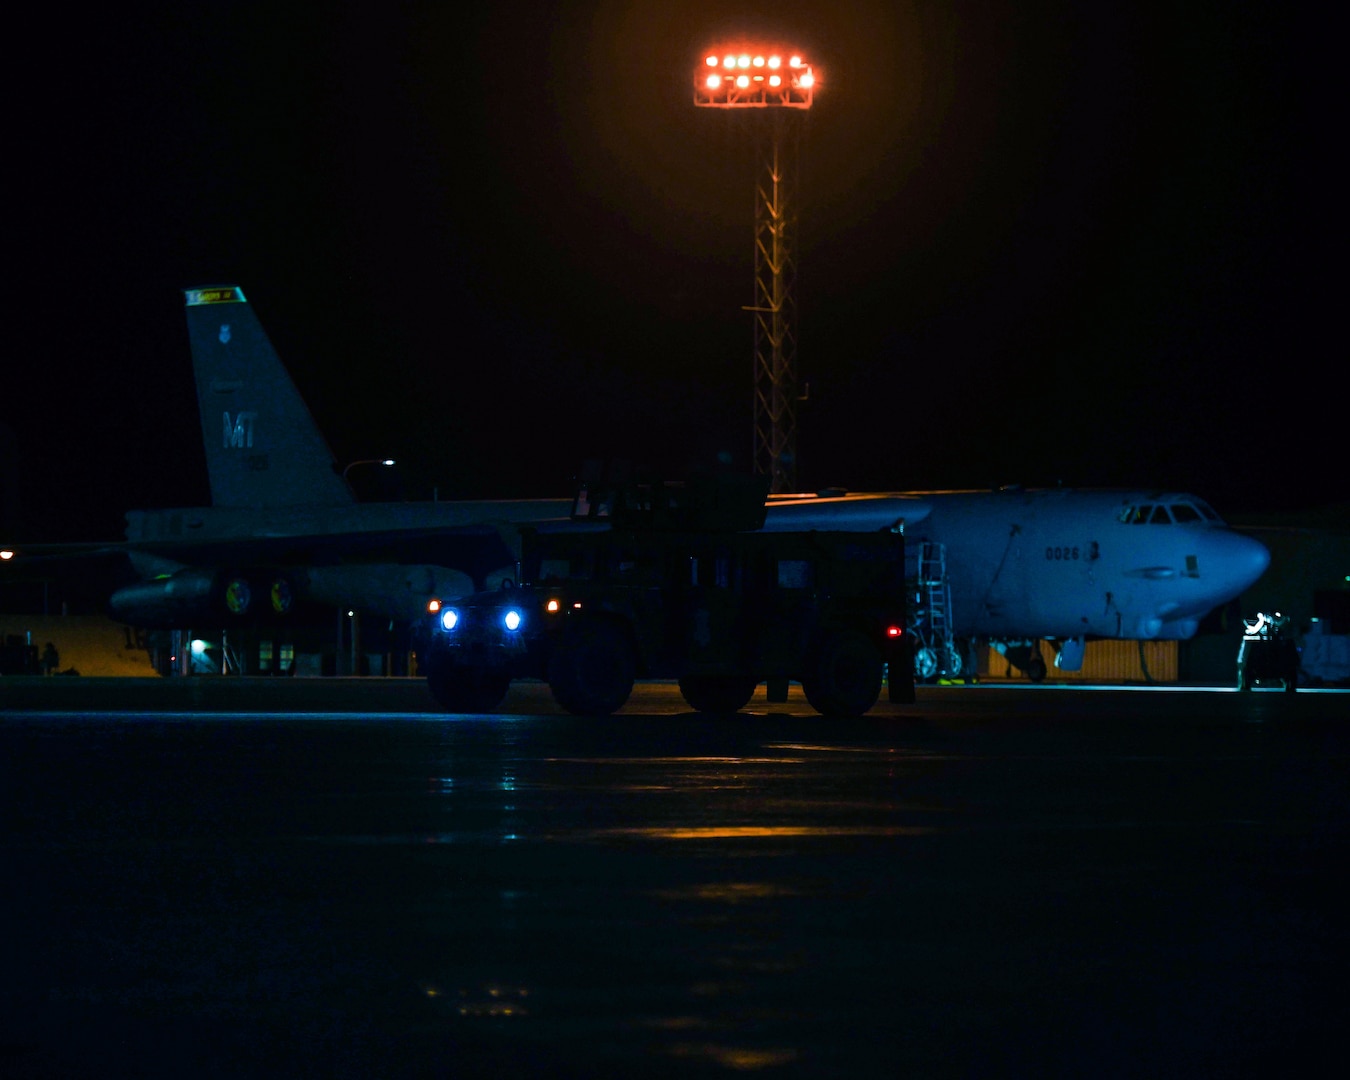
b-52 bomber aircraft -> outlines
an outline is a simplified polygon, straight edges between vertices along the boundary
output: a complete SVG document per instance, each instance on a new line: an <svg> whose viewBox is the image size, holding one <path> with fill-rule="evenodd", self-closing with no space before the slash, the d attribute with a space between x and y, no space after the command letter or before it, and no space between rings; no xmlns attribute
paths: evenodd
<svg viewBox="0 0 1350 1080"><path fill-rule="evenodd" d="M1036 490L957 491L821 498L771 497L767 528L877 528L903 521L918 607L916 666L920 676L970 674L974 642L990 643L1037 682L1047 674L1037 643L1046 639L1054 646L1056 666L1066 671L1080 670L1087 639L1185 640L1195 636L1205 615L1241 594L1259 579L1271 560L1265 545L1228 527L1205 501L1189 494L1136 490L1099 491L1055 488Z"/></svg>
<svg viewBox="0 0 1350 1080"><path fill-rule="evenodd" d="M548 523L566 529L572 500L358 503L306 407L239 286L186 289L187 320L211 490L211 507L130 511L124 542L80 546L80 552L124 553L139 579L112 592L108 606L113 617L136 626L178 628L233 619L284 618L300 603L349 608L407 622L421 618L430 599L466 595L513 576L518 551L512 539L521 523ZM973 642L991 643L1035 679L1045 674L1037 642L1053 642L1061 669L1077 670L1089 638L1186 639L1196 634L1203 615L1238 596L1262 575L1270 559L1264 545L1227 527L1202 499L1182 493L1048 489L770 497L764 529L787 531L904 529L915 585L919 675L969 670ZM15 544L0 552L0 568L80 553L68 545L27 548Z"/></svg>

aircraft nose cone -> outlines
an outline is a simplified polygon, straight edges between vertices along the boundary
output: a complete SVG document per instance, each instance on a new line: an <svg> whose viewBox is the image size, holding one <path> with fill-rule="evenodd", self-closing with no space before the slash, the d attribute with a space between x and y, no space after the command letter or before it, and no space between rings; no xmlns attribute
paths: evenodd
<svg viewBox="0 0 1350 1080"><path fill-rule="evenodd" d="M1261 543L1253 538L1224 529L1211 529L1206 533L1199 559L1201 580L1214 590L1217 603L1223 603L1239 595L1258 580L1268 568L1271 558L1269 550Z"/></svg>

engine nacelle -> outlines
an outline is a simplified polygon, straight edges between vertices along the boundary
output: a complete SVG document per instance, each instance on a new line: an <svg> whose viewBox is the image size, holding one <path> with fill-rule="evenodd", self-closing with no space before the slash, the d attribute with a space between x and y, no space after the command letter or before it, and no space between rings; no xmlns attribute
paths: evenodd
<svg viewBox="0 0 1350 1080"><path fill-rule="evenodd" d="M149 628L181 628L205 621L212 623L265 621L284 617L290 613L304 592L304 581L292 572L265 568L246 570L215 570L188 568L161 579L136 583L117 590L109 600L109 612L113 618L132 625Z"/></svg>

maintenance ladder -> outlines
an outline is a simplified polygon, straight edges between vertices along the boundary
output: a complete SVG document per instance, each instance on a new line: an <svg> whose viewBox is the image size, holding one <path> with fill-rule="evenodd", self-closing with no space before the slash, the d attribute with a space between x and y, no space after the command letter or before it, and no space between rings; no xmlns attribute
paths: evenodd
<svg viewBox="0 0 1350 1080"><path fill-rule="evenodd" d="M959 666L962 660L960 651L955 646L950 620L951 592L946 572L945 545L932 541L920 542L916 581L920 611L916 635L918 639L915 655L916 676L922 679L941 674L960 675L964 672L950 670L953 664Z"/></svg>

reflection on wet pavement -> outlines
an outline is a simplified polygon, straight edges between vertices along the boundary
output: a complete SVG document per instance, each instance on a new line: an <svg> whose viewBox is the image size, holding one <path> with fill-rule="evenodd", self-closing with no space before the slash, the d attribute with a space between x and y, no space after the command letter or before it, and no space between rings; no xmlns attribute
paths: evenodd
<svg viewBox="0 0 1350 1080"><path fill-rule="evenodd" d="M0 916L11 931L0 1037L36 1076L128 1062L144 1075L676 1075L754 1072L766 1076L1080 1072L1123 1060L1127 1072L1229 1072L1291 1059L1332 1034L1332 1006L1310 989L1338 976L1348 945L1329 878L1348 850L1345 734L1194 720L1192 698L1173 720L1149 729L1092 727L1070 714L1030 729L935 723L897 728L785 718L720 725L647 715L630 724L551 717L383 722L377 717L174 720L122 717L0 719L0 854L10 871Z"/></svg>

